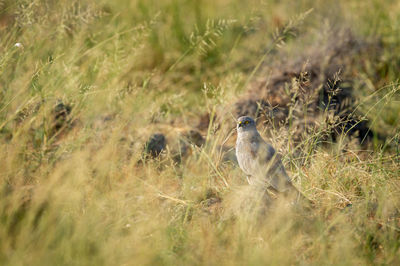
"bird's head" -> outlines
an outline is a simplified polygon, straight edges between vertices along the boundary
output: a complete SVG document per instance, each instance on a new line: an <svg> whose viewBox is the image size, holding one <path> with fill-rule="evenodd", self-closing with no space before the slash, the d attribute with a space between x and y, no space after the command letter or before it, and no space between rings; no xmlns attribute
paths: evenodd
<svg viewBox="0 0 400 266"><path fill-rule="evenodd" d="M257 129L256 128L256 124L254 120L250 117L246 116L242 116L237 119L237 131L240 132L251 130Z"/></svg>

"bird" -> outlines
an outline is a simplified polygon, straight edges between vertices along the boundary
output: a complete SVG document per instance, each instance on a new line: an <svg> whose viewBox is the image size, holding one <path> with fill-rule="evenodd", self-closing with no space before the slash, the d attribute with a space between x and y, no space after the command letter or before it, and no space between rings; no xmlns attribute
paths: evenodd
<svg viewBox="0 0 400 266"><path fill-rule="evenodd" d="M248 183L264 190L271 191L276 194L284 196L294 202L298 202L306 197L294 186L283 165L281 160L281 156L277 153L273 147L262 138L257 129L255 121L250 116L242 116L237 119L237 130L236 155L239 166L246 175Z"/></svg>

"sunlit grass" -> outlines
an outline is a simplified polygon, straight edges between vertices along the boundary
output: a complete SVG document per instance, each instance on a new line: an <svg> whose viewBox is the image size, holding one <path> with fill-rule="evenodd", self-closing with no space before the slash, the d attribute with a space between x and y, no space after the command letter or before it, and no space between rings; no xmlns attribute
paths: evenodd
<svg viewBox="0 0 400 266"><path fill-rule="evenodd" d="M279 3L274 1L80 1L6 1L0 3L0 264L9 265L184 265L259 265L312 264L316 265L399 264L400 253L399 120L399 43L398 26L400 6L394 1L284 1ZM319 38L323 39L331 25L351 30L360 39L379 43L380 51L370 51L370 56L349 59L349 68L356 90L357 108L380 136L364 147L344 134L333 143L327 136L330 128L327 122L295 144L292 129L259 125L261 133L284 155L283 161L295 184L315 205L311 210L292 208L278 202L265 211L259 195L248 186L240 169L230 160L235 138L235 120L231 107L237 98L244 94L253 81L268 75L263 69L278 65L288 58L301 55ZM143 152L146 141L152 133L163 133L168 139L166 150L157 158L149 159ZM192 128L198 128L206 140L202 147L189 144L187 154L182 154L183 136ZM62 103L71 113L55 120L57 106ZM211 117L203 128L198 126L205 114ZM329 113L325 113L322 121L328 121Z"/></svg>

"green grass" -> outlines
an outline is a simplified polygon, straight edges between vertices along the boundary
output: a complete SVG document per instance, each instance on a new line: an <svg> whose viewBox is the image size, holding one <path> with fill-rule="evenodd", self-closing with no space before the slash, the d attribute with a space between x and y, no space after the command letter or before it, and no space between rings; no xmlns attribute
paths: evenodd
<svg viewBox="0 0 400 266"><path fill-rule="evenodd" d="M400 6L397 1L313 1L135 0L97 1L3 0L0 6L0 265L264 265L311 264L315 265L400 264L400 243L399 130ZM296 150L287 129L258 128L270 135L273 145L285 153L284 162L295 183L317 205L311 210L292 210L283 205L273 207L264 214L260 213L257 196L248 187L240 169L232 162L223 160L226 151L220 147L226 143L230 148L234 142L234 118L230 112L232 104L258 79L268 76L266 69L280 65L284 60L301 56L332 28L350 29L358 39L379 44L379 49L349 59L348 70L356 88L357 108L370 122L371 128L387 139L375 141L367 150L345 136L336 143L321 146L323 132L311 132ZM176 159L177 136L197 125L201 116L206 113L217 116L203 132L207 140L203 148L196 148L179 163ZM142 151L148 137L157 131L166 134L168 141L167 151L158 159L145 160ZM54 108L60 101L71 106L70 121L59 130L54 129Z"/></svg>

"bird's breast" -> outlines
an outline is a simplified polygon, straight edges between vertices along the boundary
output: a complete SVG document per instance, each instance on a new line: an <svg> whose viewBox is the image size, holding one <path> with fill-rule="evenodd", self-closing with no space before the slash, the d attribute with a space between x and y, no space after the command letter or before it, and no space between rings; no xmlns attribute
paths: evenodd
<svg viewBox="0 0 400 266"><path fill-rule="evenodd" d="M253 170L254 166L255 160L254 155L251 150L251 146L246 144L242 141L238 140L236 144L236 154L239 166L247 175L252 175L253 173L252 168Z"/></svg>

